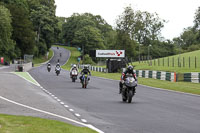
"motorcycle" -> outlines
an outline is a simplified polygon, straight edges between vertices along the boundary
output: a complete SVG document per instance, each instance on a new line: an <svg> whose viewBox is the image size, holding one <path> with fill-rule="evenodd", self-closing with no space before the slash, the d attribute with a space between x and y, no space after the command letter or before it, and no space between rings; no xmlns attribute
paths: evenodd
<svg viewBox="0 0 200 133"><path fill-rule="evenodd" d="M49 64L47 67L48 72L52 71L51 70L51 66Z"/></svg>
<svg viewBox="0 0 200 133"><path fill-rule="evenodd" d="M85 73L82 77L82 83L81 81L82 85L82 88L87 88L87 86L89 82L90 79L88 75L86 74Z"/></svg>
<svg viewBox="0 0 200 133"><path fill-rule="evenodd" d="M57 77L60 73L61 69L60 67L56 67L55 70Z"/></svg>
<svg viewBox="0 0 200 133"><path fill-rule="evenodd" d="M78 74L77 70L72 70L71 73L72 82L75 82L77 79Z"/></svg>
<svg viewBox="0 0 200 133"><path fill-rule="evenodd" d="M135 81L135 79L131 76L129 77L127 77L124 82L123 85L122 90L122 94L121 92L122 96L122 100L125 102L128 101L126 102L130 103L132 102L132 98L135 94L136 87L137 85L137 81Z"/></svg>

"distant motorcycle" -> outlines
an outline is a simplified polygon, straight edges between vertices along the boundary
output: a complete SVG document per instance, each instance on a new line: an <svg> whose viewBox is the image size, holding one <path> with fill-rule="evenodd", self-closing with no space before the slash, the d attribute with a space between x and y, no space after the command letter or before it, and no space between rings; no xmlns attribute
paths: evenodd
<svg viewBox="0 0 200 133"><path fill-rule="evenodd" d="M137 81L135 81L135 79L131 76L129 77L127 77L124 82L123 85L122 90L122 94L121 92L122 96L122 100L125 102L128 101L126 102L130 103L132 102L132 98L135 94L136 87L137 85Z"/></svg>
<svg viewBox="0 0 200 133"><path fill-rule="evenodd" d="M82 88L87 88L87 86L89 82L90 79L88 75L86 74L85 73L82 77L82 83L81 81L82 85Z"/></svg>
<svg viewBox="0 0 200 133"><path fill-rule="evenodd" d="M77 70L72 70L71 73L72 82L75 82L77 80L78 72Z"/></svg>
<svg viewBox="0 0 200 133"><path fill-rule="evenodd" d="M60 73L61 69L60 67L56 67L55 70L57 77Z"/></svg>
<svg viewBox="0 0 200 133"><path fill-rule="evenodd" d="M47 66L48 73L49 72L51 71L51 66Z"/></svg>

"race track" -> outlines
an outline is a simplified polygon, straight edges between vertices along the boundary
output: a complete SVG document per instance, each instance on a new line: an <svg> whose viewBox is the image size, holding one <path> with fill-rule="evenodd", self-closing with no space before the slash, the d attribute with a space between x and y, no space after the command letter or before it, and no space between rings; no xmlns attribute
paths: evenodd
<svg viewBox="0 0 200 133"><path fill-rule="evenodd" d="M70 55L70 52L62 48L58 49L54 47L54 56L50 62L53 66L51 72L47 72L46 65L32 69L29 73L36 79L38 83L65 103L70 106L73 110L81 115L81 118L84 118L89 123L93 125L106 133L200 133L200 96L195 96L186 94L167 91L139 85L137 88L136 94L133 98L133 102L129 104L122 102L121 97L118 93L118 81L105 79L92 76L89 84L87 89L81 88L81 84L78 79L74 84L69 77L69 71L62 70L60 75L56 76L54 69L55 69L55 65L59 59L60 64L65 64L68 59ZM60 53L62 53L62 57L60 57Z"/></svg>

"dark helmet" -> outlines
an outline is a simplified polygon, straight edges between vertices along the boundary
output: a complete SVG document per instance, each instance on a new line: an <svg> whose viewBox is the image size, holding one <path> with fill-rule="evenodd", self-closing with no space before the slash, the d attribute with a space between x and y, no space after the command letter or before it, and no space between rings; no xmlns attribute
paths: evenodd
<svg viewBox="0 0 200 133"><path fill-rule="evenodd" d="M88 66L86 65L84 65L84 69L88 69Z"/></svg>
<svg viewBox="0 0 200 133"><path fill-rule="evenodd" d="M131 65L129 65L127 69L127 70L130 74L133 70L133 66Z"/></svg>

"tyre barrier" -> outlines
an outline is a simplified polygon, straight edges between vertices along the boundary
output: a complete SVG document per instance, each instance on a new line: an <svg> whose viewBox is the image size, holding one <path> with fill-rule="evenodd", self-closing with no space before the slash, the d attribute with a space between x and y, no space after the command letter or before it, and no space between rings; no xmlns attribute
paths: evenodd
<svg viewBox="0 0 200 133"><path fill-rule="evenodd" d="M175 79L176 73L170 72L157 71L143 70L135 70L136 76L138 77L147 78L151 78L156 79L165 80L173 82L176 82L176 77Z"/></svg>
<svg viewBox="0 0 200 133"><path fill-rule="evenodd" d="M150 78L164 80L174 82L180 82L180 81L196 83L200 83L200 73L196 72L188 73L183 73L169 72L159 71L143 70L135 70L136 76L139 77L146 78ZM94 71L108 73L108 69L106 68L93 66L87 65L89 66L89 70ZM78 69L79 68L83 69L84 65L78 65ZM126 69L122 69L123 72Z"/></svg>

